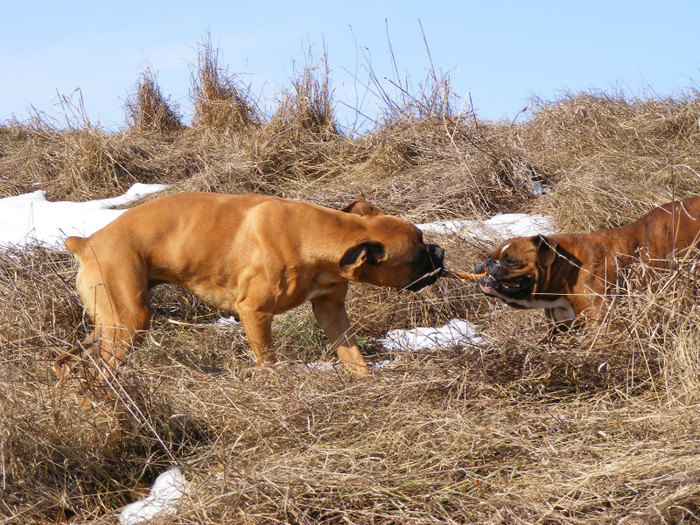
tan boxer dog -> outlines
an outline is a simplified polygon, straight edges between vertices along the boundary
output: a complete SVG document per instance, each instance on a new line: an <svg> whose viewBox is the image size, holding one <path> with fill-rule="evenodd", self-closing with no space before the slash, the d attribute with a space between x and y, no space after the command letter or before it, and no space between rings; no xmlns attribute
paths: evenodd
<svg viewBox="0 0 700 525"><path fill-rule="evenodd" d="M340 211L305 202L260 195L231 195L207 193L185 193L159 198L129 210L90 237L67 237L65 245L78 259L77 290L95 329L81 344L56 359L54 366L58 378L63 380L78 357L91 346L102 372L114 372L133 346L139 344L150 320L149 289L162 281L179 285L217 308L235 313L240 319L258 365L273 362L271 325L273 316L310 300L316 317L347 370L356 375L366 375L370 370L356 343L344 305L349 280L415 291L435 282L443 271L444 251L438 245L424 244L420 230L406 220L385 215L364 201L355 201Z"/></svg>
<svg viewBox="0 0 700 525"><path fill-rule="evenodd" d="M520 237L507 240L497 247L476 271L488 272L477 281L484 294L502 299L506 303L517 308L543 308L548 319L558 327L570 327L574 321L597 320L603 296L610 286L615 284L618 269L638 259L654 267L665 267L670 256L682 255L683 251L698 245L700 234L700 196L680 201L675 201L654 209L636 221L620 228L602 229L589 234L561 234L546 236Z"/></svg>

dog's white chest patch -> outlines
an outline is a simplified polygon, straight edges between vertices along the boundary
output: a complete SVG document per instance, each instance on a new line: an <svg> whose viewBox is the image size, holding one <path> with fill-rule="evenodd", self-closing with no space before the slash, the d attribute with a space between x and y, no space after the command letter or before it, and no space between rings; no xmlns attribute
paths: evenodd
<svg viewBox="0 0 700 525"><path fill-rule="evenodd" d="M570 302L567 298L565 301L565 305L553 308L549 308L550 314L554 321L554 322L559 323L570 321L576 318L574 310Z"/></svg>
<svg viewBox="0 0 700 525"><path fill-rule="evenodd" d="M511 305L516 305L521 307L530 309L543 308L551 311L552 316L556 322L562 322L570 320L576 317L573 307L567 297L561 296L554 300L532 300L520 299L504 298L505 302Z"/></svg>

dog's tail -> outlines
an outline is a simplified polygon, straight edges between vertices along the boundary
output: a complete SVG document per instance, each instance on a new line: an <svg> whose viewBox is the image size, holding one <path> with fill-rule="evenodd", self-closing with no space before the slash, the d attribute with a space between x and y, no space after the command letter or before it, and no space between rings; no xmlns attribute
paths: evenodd
<svg viewBox="0 0 700 525"><path fill-rule="evenodd" d="M87 245L88 243L86 238L77 236L72 236L65 239L64 244L66 248L79 257Z"/></svg>

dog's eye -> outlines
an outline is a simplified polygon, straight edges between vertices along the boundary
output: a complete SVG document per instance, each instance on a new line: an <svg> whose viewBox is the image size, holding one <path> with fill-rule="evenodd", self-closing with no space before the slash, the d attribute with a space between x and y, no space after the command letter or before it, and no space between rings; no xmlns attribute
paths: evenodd
<svg viewBox="0 0 700 525"><path fill-rule="evenodd" d="M503 259L503 262L506 266L511 267L516 266L518 263L519 262L515 260L506 255Z"/></svg>

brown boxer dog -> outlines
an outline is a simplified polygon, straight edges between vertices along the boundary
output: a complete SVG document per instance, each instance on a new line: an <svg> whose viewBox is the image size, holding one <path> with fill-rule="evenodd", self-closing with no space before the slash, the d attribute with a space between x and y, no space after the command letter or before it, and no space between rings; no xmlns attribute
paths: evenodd
<svg viewBox="0 0 700 525"><path fill-rule="evenodd" d="M543 308L547 317L554 325L564 328L571 326L574 322L597 319L603 296L611 285L615 285L618 269L638 259L654 267L665 267L670 256L681 255L686 250L698 245L700 234L700 196L680 201L675 201L654 209L633 223L618 228L602 229L589 234L563 234L513 238L500 244L475 271L488 273L477 281L484 294L502 299L506 303L517 308Z"/></svg>
<svg viewBox="0 0 700 525"><path fill-rule="evenodd" d="M259 195L231 195L207 193L185 193L159 198L129 210L90 237L68 237L64 244L78 259L77 290L95 329L81 344L56 359L54 366L58 378L63 380L80 355L92 346L101 372L114 372L133 346L139 344L150 320L149 288L164 281L185 288L213 306L237 314L242 324L258 365L273 362L271 325L273 316L310 300L316 317L347 370L360 377L370 371L356 343L344 306L349 280L414 291L434 283L444 270L442 247L424 243L420 230L406 220L383 214L365 201L355 201L339 211L309 203Z"/></svg>

